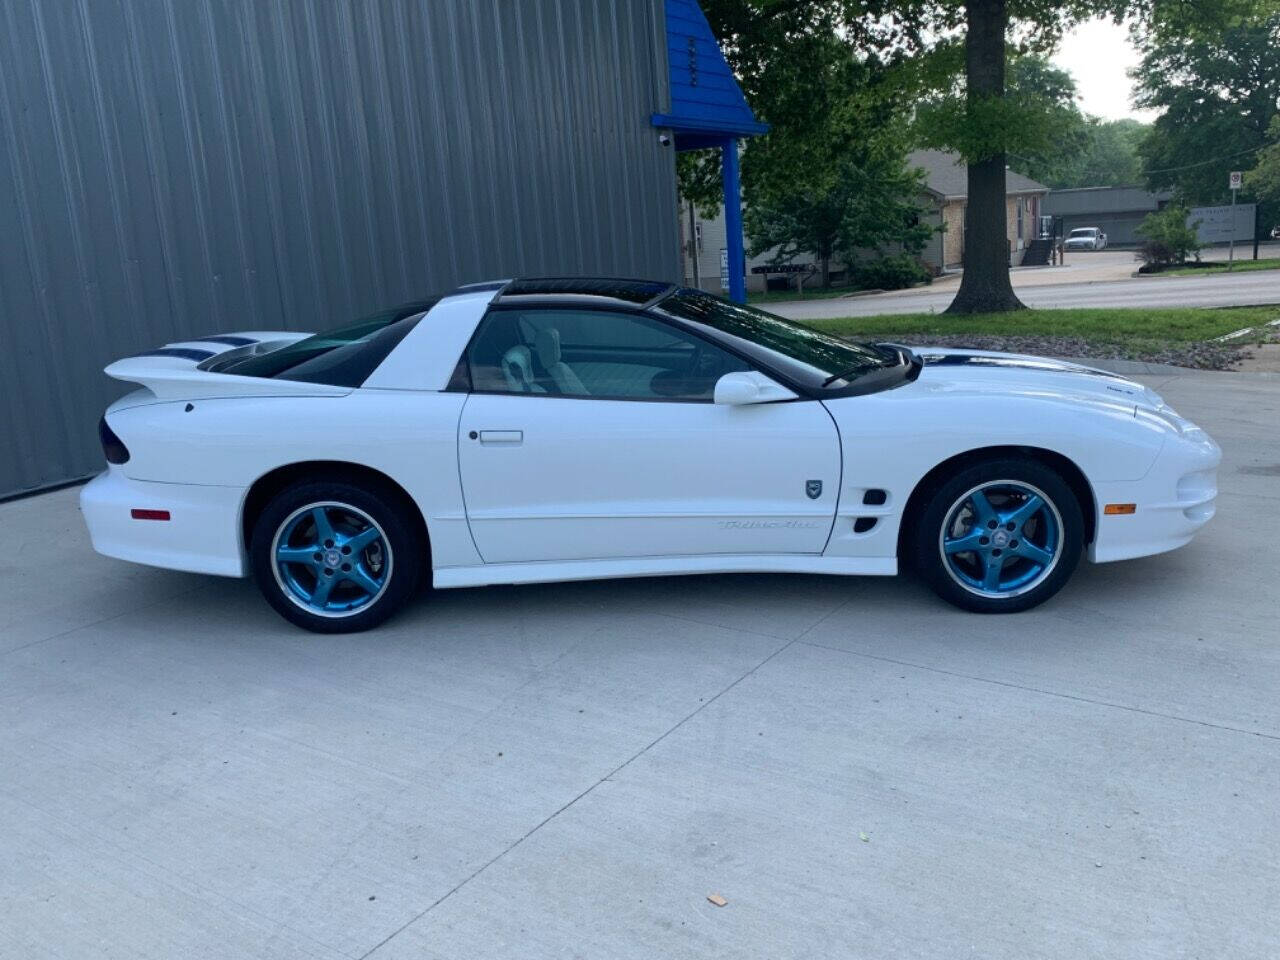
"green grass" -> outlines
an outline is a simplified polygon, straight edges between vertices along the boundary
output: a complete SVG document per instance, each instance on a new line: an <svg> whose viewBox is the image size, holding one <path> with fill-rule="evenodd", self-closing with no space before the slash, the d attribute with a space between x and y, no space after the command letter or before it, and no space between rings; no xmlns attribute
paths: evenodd
<svg viewBox="0 0 1280 960"><path fill-rule="evenodd" d="M848 337L891 337L897 335L944 335L1041 336L1070 337L1099 342L1160 341L1185 343L1203 341L1246 327L1254 327L1280 316L1280 307L1241 307L1237 308L1146 308L1032 309L1010 313L955 316L940 314L881 315L807 321L813 327Z"/></svg>
<svg viewBox="0 0 1280 960"><path fill-rule="evenodd" d="M1228 264L1224 262L1220 263L1215 261L1213 266L1207 267L1188 267L1171 269L1160 272L1157 276L1198 276L1228 272ZM1280 269L1280 258L1265 258L1257 260L1244 260L1237 258L1232 272L1244 272Z"/></svg>

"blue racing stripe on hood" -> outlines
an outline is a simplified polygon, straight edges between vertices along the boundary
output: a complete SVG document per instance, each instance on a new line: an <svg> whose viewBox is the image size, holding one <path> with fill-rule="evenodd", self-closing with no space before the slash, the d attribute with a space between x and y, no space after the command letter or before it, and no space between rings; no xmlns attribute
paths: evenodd
<svg viewBox="0 0 1280 960"><path fill-rule="evenodd" d="M224 344L236 347L248 345L259 342L252 338L228 335L221 335L219 336L209 336L194 338L191 342L207 342Z"/></svg>

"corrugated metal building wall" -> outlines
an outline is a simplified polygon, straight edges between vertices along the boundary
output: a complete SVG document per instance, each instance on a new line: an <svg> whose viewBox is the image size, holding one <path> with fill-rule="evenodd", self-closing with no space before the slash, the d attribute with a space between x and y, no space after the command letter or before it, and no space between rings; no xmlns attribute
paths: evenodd
<svg viewBox="0 0 1280 960"><path fill-rule="evenodd" d="M102 465L94 428L102 407L125 388L100 374L107 361L177 339L240 329L316 329L461 282L519 274L578 272L680 278L674 161L648 120L668 102L661 0L377 0L0 0L0 495L85 475Z"/></svg>

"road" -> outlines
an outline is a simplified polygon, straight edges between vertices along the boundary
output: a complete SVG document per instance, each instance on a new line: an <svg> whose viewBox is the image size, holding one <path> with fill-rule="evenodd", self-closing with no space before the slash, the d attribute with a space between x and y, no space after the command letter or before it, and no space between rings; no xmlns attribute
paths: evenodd
<svg viewBox="0 0 1280 960"><path fill-rule="evenodd" d="M1274 585L1280 529L1280 379L1259 373L1145 377L1225 447L1218 516L1189 547L1161 557L1083 569L1058 597L1028 614L984 618L948 608L912 579L787 576L694 577L440 591L371 634L305 635L278 619L249 583L132 566L92 554L70 490L0 505L8 549L0 579L0 956L33 960L100 957L289 960L516 958L961 958L992 960L1280 956L1277 799L1280 795L1280 599Z"/></svg>
<svg viewBox="0 0 1280 960"><path fill-rule="evenodd" d="M1184 277L1128 277L1121 279L1093 280L1102 269L1074 269L1071 282L1052 282L1056 271L1082 267L1078 258L1067 268L1034 268L1013 271L1014 286L1023 302L1031 307L1048 308L1087 307L1162 307L1195 306L1211 307L1280 304L1280 270ZM959 285L958 278L947 278L930 287L857 297L769 303L765 309L795 319L803 319L942 311L950 304ZM1106 270L1113 276L1116 266L1108 260ZM1122 263L1120 269L1133 270L1131 260Z"/></svg>

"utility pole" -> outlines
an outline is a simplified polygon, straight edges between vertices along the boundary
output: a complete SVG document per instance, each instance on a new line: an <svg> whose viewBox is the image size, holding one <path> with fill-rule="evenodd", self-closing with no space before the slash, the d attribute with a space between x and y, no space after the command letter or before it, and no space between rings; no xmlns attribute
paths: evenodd
<svg viewBox="0 0 1280 960"><path fill-rule="evenodd" d="M701 285L698 241L697 230L697 221L695 213L695 201L688 200L688 216L689 232L687 245L692 266L692 284L694 288L700 289Z"/></svg>

